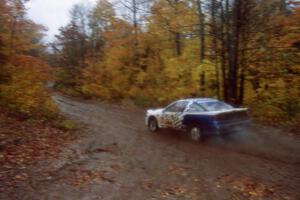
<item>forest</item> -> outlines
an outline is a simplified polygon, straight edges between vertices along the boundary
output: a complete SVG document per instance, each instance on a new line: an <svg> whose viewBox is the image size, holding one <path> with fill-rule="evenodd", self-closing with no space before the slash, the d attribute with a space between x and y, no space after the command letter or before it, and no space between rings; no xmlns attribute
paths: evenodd
<svg viewBox="0 0 300 200"><path fill-rule="evenodd" d="M79 1L75 0L0 0L0 199L64 199L69 200L93 199L110 200L114 199L215 200L229 199L234 200L300 200L299 181L300 141L300 0L84 0L71 8L67 23L58 30L56 35L49 41L51 28L39 23L29 17L30 4L38 3L39 17L52 11L47 5L57 6L58 13L63 3ZM186 131L162 130L155 117L150 115L157 112L158 119L168 118L166 109L146 110L165 106L175 100L195 97L207 97L219 99L237 107L245 107L249 109L227 109L219 111L191 113L211 120L199 123L181 124L190 113L181 111L171 112L172 124L183 125ZM209 132L210 123L216 128L215 135L203 135L203 130ZM53 13L50 17L63 21Z"/></svg>
<svg viewBox="0 0 300 200"><path fill-rule="evenodd" d="M96 99L100 101L117 102L129 100L140 106L147 107L167 104L174 99L192 97L211 97L220 99L238 106L243 105L249 107L253 117L264 122L279 125L299 125L300 92L300 2L296 0L251 0L247 1L239 0L128 0L116 1L100 0L93 6L82 3L73 6L68 24L60 29L53 42L45 43L42 38L46 33L46 28L28 19L26 15L26 0L0 0L0 104L2 109L32 118L54 118L57 113L57 108L50 98L50 94L46 86L46 82L55 82L55 89L73 96Z"/></svg>

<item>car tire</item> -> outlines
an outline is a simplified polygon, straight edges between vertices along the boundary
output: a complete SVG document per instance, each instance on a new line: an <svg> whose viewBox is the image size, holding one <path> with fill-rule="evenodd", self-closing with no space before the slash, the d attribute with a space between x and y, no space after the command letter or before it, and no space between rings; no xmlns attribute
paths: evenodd
<svg viewBox="0 0 300 200"><path fill-rule="evenodd" d="M203 139L203 134L201 129L200 127L196 125L192 125L189 129L189 133L192 140L198 142L203 141L204 137Z"/></svg>
<svg viewBox="0 0 300 200"><path fill-rule="evenodd" d="M157 132L159 130L158 123L156 119L157 118L151 117L149 120L148 125L148 129L152 132Z"/></svg>

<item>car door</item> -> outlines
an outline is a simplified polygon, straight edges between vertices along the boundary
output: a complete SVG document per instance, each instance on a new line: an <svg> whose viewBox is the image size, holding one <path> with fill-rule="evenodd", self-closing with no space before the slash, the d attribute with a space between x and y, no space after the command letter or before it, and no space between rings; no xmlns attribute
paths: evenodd
<svg viewBox="0 0 300 200"><path fill-rule="evenodd" d="M183 114L186 107L188 103L187 101L179 101L173 104L172 104L165 109L163 113L162 120L164 127L173 128L177 129L181 128L182 124Z"/></svg>
<svg viewBox="0 0 300 200"><path fill-rule="evenodd" d="M160 122L161 127L167 128L171 128L172 126L172 117L178 108L177 107L177 102L173 103L166 107L163 112L161 117Z"/></svg>
<svg viewBox="0 0 300 200"><path fill-rule="evenodd" d="M171 121L172 125L172 128L177 129L181 129L183 126L183 119L185 112L183 112L187 109L186 108L189 103L188 101L179 101L177 105L176 110L172 116L171 118L172 122Z"/></svg>

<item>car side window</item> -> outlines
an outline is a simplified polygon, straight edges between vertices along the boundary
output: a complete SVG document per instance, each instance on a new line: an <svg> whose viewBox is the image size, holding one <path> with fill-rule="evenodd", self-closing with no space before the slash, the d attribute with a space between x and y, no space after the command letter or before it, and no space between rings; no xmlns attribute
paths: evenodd
<svg viewBox="0 0 300 200"><path fill-rule="evenodd" d="M165 112L175 112L176 108L176 104L178 103L174 103L168 106L167 107L165 110Z"/></svg>
<svg viewBox="0 0 300 200"><path fill-rule="evenodd" d="M205 111L205 109L199 105L195 103L192 103L189 107L187 111L188 113L192 113L203 112Z"/></svg>
<svg viewBox="0 0 300 200"><path fill-rule="evenodd" d="M169 106L164 110L167 112L183 112L185 109L188 103L189 102L182 101L178 101L180 102L177 102Z"/></svg>
<svg viewBox="0 0 300 200"><path fill-rule="evenodd" d="M176 112L184 112L185 109L188 104L188 102L186 101L180 101L179 103L178 101L177 110Z"/></svg>

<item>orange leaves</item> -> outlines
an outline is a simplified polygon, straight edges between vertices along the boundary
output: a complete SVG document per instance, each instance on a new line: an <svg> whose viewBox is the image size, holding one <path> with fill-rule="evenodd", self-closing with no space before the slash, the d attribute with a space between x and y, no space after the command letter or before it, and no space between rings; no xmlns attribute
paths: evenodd
<svg viewBox="0 0 300 200"><path fill-rule="evenodd" d="M17 55L11 63L6 68L7 73L11 76L5 84L0 84L0 88L2 92L0 96L0 104L8 108L12 111L31 116L35 115L35 117L49 117L54 116L57 111L56 107L52 101L45 87L46 80L51 80L50 71L46 63L39 59L29 56L21 55Z"/></svg>
<svg viewBox="0 0 300 200"><path fill-rule="evenodd" d="M188 170L190 169L184 166L169 166L169 172L172 174L174 174L178 176L186 177L188 174Z"/></svg>
<svg viewBox="0 0 300 200"><path fill-rule="evenodd" d="M175 186L166 187L161 193L161 197L164 198L166 198L170 196L183 196L187 194L188 193L188 189L180 186L175 185Z"/></svg>
<svg viewBox="0 0 300 200"><path fill-rule="evenodd" d="M70 170L65 177L61 177L61 181L66 184L79 187L87 184L91 184L95 183L104 182L114 183L116 179L106 176L104 171L94 170L87 170L79 169L75 168Z"/></svg>
<svg viewBox="0 0 300 200"><path fill-rule="evenodd" d="M13 178L17 181L26 181L28 179L28 175L26 173L22 173L17 175Z"/></svg>
<svg viewBox="0 0 300 200"><path fill-rule="evenodd" d="M0 105L6 105L6 108L10 108L12 111L21 113L29 116L42 117L49 117L52 115L54 115L57 110L49 95L45 89L44 82L38 79L40 74L33 70L28 70L22 71L20 70L12 74L11 81L9 84L0 86L2 92Z"/></svg>
<svg viewBox="0 0 300 200"><path fill-rule="evenodd" d="M36 24L30 20L25 17L26 9L22 1L1 1L0 6L0 25L1 23L0 37L3 38L3 46L0 52L5 51L11 56L25 54L31 54L34 50L36 55L41 50L44 48L39 42L43 36L43 32L46 30L43 26Z"/></svg>
<svg viewBox="0 0 300 200"><path fill-rule="evenodd" d="M161 183L155 182L153 181L155 180L146 180L142 182L142 187L144 190L151 191L155 192L152 197L155 199L189 199L189 200L193 199L197 199L196 197L196 195L197 197L195 188L193 189L189 188L186 186L178 184L175 183L170 185L165 185Z"/></svg>
<svg viewBox="0 0 300 200"><path fill-rule="evenodd" d="M232 196L236 197L241 195L249 199L250 200L260 199L289 200L294 199L287 194L282 193L280 186L273 185L270 183L265 182L261 182L261 181L251 177L241 176L236 177L231 175L226 175L219 178L218 179L216 183L217 187L222 187L229 188L230 191L232 191Z"/></svg>
<svg viewBox="0 0 300 200"><path fill-rule="evenodd" d="M237 73L232 75L233 69L231 56L234 45L235 37L232 31L236 28L233 22L233 1L229 1L231 5L226 5L225 1L219 1L218 6L213 6L212 2L202 2L202 12L195 2L169 0L171 1L158 0L150 4L147 14L141 17L136 36L132 21L119 16L113 6L108 1L99 1L97 6L93 8L89 19L91 33L85 31L83 45L79 44L75 33L78 27L72 27L71 23L63 29L58 37L57 47L57 54L52 56L62 61L65 73L58 78L60 85L68 86L68 91L76 91L70 94L80 95L90 98L94 97L102 100L117 101L124 99L129 99L142 106L161 105L179 98L195 96L218 97L225 100L231 100L225 92L231 88L239 88L239 101L243 102L255 112L255 116L266 119L270 122L285 121L287 114L278 105L273 103L278 97L289 96L286 91L290 90L289 94L298 94L299 54L299 28L300 16L298 4L293 4L283 8L279 1L248 1L242 4L241 23L240 43L235 56L238 60ZM229 81L231 75L239 81ZM82 54L78 52L87 52Z"/></svg>
<svg viewBox="0 0 300 200"><path fill-rule="evenodd" d="M1 30L0 31L0 60L2 57L6 59L1 63L0 76L0 105L8 109L13 112L17 112L31 117L35 116L36 118L43 117L49 118L55 116L56 111L57 111L46 90L44 85L47 80L51 80L50 71L47 65L40 57L45 47L40 42L43 35L44 28L25 18L26 11L22 1L1 1L0 6L0 10L5 11L0 13Z"/></svg>
<svg viewBox="0 0 300 200"><path fill-rule="evenodd" d="M19 183L29 181L33 178L27 170L28 166L36 163L39 161L47 159L56 158L59 154L63 145L65 145L74 141L74 137L72 137L67 133L52 126L38 121L19 121L13 118L9 118L2 114L0 114L0 155L0 192L8 191Z"/></svg>
<svg viewBox="0 0 300 200"><path fill-rule="evenodd" d="M62 131L41 122L20 122L13 119L6 118L5 116L0 116L0 122L1 126L0 135L0 139L5 143L1 144L3 149L0 155L0 162L1 166L12 167L17 166L22 167L42 159L54 157L59 153L60 149L59 150L60 145L67 141L71 141L71 138Z"/></svg>

